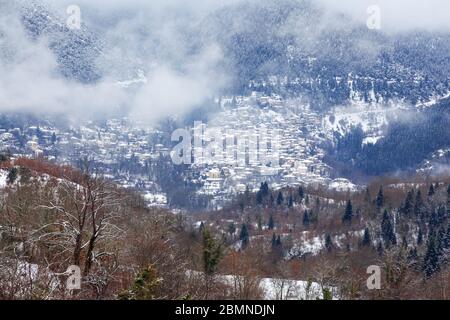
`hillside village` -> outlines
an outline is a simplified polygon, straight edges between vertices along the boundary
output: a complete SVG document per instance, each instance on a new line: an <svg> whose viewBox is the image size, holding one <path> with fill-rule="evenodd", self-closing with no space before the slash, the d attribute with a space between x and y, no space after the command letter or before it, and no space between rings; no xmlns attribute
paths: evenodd
<svg viewBox="0 0 450 320"><path fill-rule="evenodd" d="M326 185L342 191L352 190L357 187L345 179L332 179L332 170L323 160L325 152L321 146L327 139L323 132L323 118L306 104L295 101L284 101L278 96L269 96L254 92L250 96L224 97L219 100L221 111L204 125L209 130L217 130L221 132L225 141L227 132L257 132L258 128L264 127L269 132L279 132L278 162L270 167L248 161L248 150L246 151L247 163L238 163L234 158L217 162L199 164L195 158L192 165L184 172L187 182L196 186L197 194L212 197L211 207L220 207L236 194L243 192L248 186L252 191L256 191L262 181L269 181L274 189L298 185ZM78 166L85 157L94 162L98 172L124 187L138 190L143 194L150 205L164 206L168 204L167 196L158 184L151 168L159 161L171 161L170 157L174 143L167 139L167 132L134 124L127 118L109 120L102 124L91 121L64 129L50 123L13 128L0 127L1 151L10 153L14 156L41 157L62 164L70 164ZM193 134L196 129L192 126Z"/></svg>

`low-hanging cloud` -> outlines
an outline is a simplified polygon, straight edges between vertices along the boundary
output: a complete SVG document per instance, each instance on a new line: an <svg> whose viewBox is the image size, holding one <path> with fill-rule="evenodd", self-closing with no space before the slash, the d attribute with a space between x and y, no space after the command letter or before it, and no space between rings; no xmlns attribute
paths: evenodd
<svg viewBox="0 0 450 320"><path fill-rule="evenodd" d="M0 63L0 111L12 112L49 113L89 114L93 109L102 112L108 112L107 108L121 102L124 97L123 92L113 89L116 85L110 80L106 79L94 85L86 85L62 77L58 71L58 63L45 38L33 42L25 32L17 16L13 15L2 16L0 24L1 35L0 40L1 56Z"/></svg>
<svg viewBox="0 0 450 320"><path fill-rule="evenodd" d="M91 117L95 114L109 115L119 110L124 110L135 118L149 123L153 123L167 116L183 114L204 103L218 93L225 84L227 77L219 66L222 59L222 51L218 45L210 42L193 45L190 39L181 33L187 25L180 24L176 14L165 21L163 15L148 21L149 15L154 16L154 11L139 12L138 7L133 7L131 14L114 18L107 29L98 28L105 44L98 63L104 77L95 83L85 84L63 77L58 71L57 58L49 47L48 39L42 37L37 40L31 39L24 29L19 18L19 12L11 12L3 15L0 24L0 111L5 112L53 113L66 114L71 118ZM144 79L140 78L135 87L119 85L136 77L141 72L145 73ZM108 2L109 8L114 11L123 4ZM144 2L133 1L134 5L142 4L145 8Z"/></svg>
<svg viewBox="0 0 450 320"><path fill-rule="evenodd" d="M186 65L183 72L177 71L165 65L157 66L150 72L150 76L147 80L146 84L140 88L135 98L132 116L137 119L141 118L146 119L153 117L160 119L168 114L175 115L182 115L190 111L192 107L201 105L204 101L211 100L212 94L219 91L226 83L228 79L223 73L217 73L217 63L222 59L222 53L219 47L213 47L205 48L195 59L196 62L192 61Z"/></svg>
<svg viewBox="0 0 450 320"><path fill-rule="evenodd" d="M203 30L209 28L207 16L223 7L245 2L269 4L264 0L194 0L190 1L174 0L157 1L137 0L124 1L120 0L62 0L56 1L44 0L62 22L67 18L66 7L75 4L80 6L82 21L87 28L98 34L104 45L102 54L96 62L103 78L92 84L85 84L62 77L58 71L57 58L49 47L48 39L44 37L32 41L22 27L17 10L2 14L0 21L0 111L16 111L58 113L65 113L73 117L113 113L118 110L125 110L134 117L149 122L155 122L167 116L183 114L208 101L228 86L232 71L224 67L226 58L215 34L198 33L199 28ZM434 31L450 31L450 22L447 18L450 6L447 0L373 0L318 0L325 10L321 17L323 24L318 21L302 34L302 41L314 41L324 29L340 27L333 24L333 13L343 13L362 23L367 19L367 6L375 4L381 6L382 30L401 32L419 29ZM130 89L117 84L138 78L139 73L145 73L145 80ZM293 15L279 32L294 33L297 18ZM357 44L366 51L374 52L372 44L361 41ZM236 21L232 20L232 24L245 26L245 21Z"/></svg>

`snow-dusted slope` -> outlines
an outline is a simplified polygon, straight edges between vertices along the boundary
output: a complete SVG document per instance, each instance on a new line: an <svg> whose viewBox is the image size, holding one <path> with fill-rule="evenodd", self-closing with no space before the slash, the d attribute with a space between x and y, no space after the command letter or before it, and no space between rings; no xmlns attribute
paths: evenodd
<svg viewBox="0 0 450 320"><path fill-rule="evenodd" d="M75 79L82 82L92 82L98 80L101 76L96 66L96 60L101 56L103 44L99 38L83 26L80 30L69 28L61 17L52 12L52 10L37 2L30 2L22 5L20 9L20 13L23 25L31 37L35 39L46 38L48 42L49 46L56 55L60 70L64 76Z"/></svg>

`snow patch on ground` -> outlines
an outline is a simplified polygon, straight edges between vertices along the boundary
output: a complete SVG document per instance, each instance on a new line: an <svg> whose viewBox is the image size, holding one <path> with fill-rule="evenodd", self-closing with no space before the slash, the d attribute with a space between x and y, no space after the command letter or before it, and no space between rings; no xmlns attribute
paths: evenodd
<svg viewBox="0 0 450 320"><path fill-rule="evenodd" d="M375 145L379 140L383 138L383 136L376 136L372 137L368 137L364 138L362 144L365 145L371 144Z"/></svg>
<svg viewBox="0 0 450 320"><path fill-rule="evenodd" d="M5 170L0 170L0 189L2 189L6 187L7 185L7 180L8 172Z"/></svg>
<svg viewBox="0 0 450 320"><path fill-rule="evenodd" d="M148 192L145 194L144 195L144 199L149 207L160 206L165 206L168 204L168 200L166 195L164 194L155 194Z"/></svg>
<svg viewBox="0 0 450 320"><path fill-rule="evenodd" d="M344 136L349 132L352 127L361 126L362 130L371 137L376 137L380 135L383 127L387 124L391 113L395 110L392 108L387 108L381 105L374 106L363 104L355 104L357 105L336 107L328 117L325 117L323 122L324 128L327 132L336 132Z"/></svg>
<svg viewBox="0 0 450 320"><path fill-rule="evenodd" d="M323 288L319 283L308 281L273 278L262 278L260 281L259 286L263 294L263 300L319 300L324 298L324 289L328 289L333 295L333 299L337 299L336 288L330 287ZM226 275L224 276L218 276L220 280L233 287L237 276L231 275Z"/></svg>
<svg viewBox="0 0 450 320"><path fill-rule="evenodd" d="M325 239L326 235L319 235L311 237L310 231L304 231L300 237L301 238L293 240L293 245L290 251L286 255L285 259L291 259L305 256L306 255L311 255L315 256L325 249ZM356 231L351 231L347 234L340 234L332 236L332 245L341 249L344 245L344 240L348 237L353 237L362 238L365 230L358 230Z"/></svg>
<svg viewBox="0 0 450 320"><path fill-rule="evenodd" d="M450 91L444 95L439 97L440 96L435 96L430 99L429 101L423 103L419 103L415 106L419 108L426 109L432 107L439 103L443 100L450 98Z"/></svg>
<svg viewBox="0 0 450 320"><path fill-rule="evenodd" d="M261 280L260 286L264 293L264 300L312 300L323 299L323 291L322 287L319 283L313 282L295 280L279 279L269 278L265 278ZM333 299L337 299L335 295L336 288L326 288L333 293Z"/></svg>
<svg viewBox="0 0 450 320"><path fill-rule="evenodd" d="M263 295L263 300L319 300L324 298L324 290L327 290L332 293L333 300L338 300L339 298L336 287L327 286L323 286L316 282L299 280L272 278L261 278L259 281L259 287ZM216 275L215 279L232 288L238 283L242 283L243 277L236 275ZM201 272L189 270L186 273L187 276L202 277L205 275Z"/></svg>
<svg viewBox="0 0 450 320"><path fill-rule="evenodd" d="M338 191L343 192L348 192L346 191L354 192L359 190L361 188L350 181L347 179L343 178L339 178L334 180L329 184L329 189Z"/></svg>
<svg viewBox="0 0 450 320"><path fill-rule="evenodd" d="M325 242L324 237L320 236L316 236L311 238L309 237L310 231L304 231L299 239L294 240L293 246L291 250L286 254L288 259L297 257L301 257L308 254L312 255L316 255L320 253L325 246Z"/></svg>

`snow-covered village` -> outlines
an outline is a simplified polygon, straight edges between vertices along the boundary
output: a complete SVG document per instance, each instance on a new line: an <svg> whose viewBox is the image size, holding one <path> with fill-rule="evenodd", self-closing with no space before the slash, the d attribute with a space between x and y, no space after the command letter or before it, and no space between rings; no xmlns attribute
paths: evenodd
<svg viewBox="0 0 450 320"><path fill-rule="evenodd" d="M275 96L266 96L260 93L254 92L249 96L244 96L219 99L221 111L205 125L211 131L220 130L225 141L227 132L256 132L260 127L279 132L279 149L277 153L278 165L269 167L257 162L253 163L246 161L239 163L233 157L230 162L225 158L206 163L199 163L194 160L185 176L192 177L188 183L198 185L198 193L213 196L215 203L223 205L234 196L245 191L247 187L256 192L261 182L265 179L269 180L273 188L278 189L289 186L308 185L324 185L340 191L355 191L358 187L344 178L331 179L331 169L323 160L325 152L320 146L327 138L326 134L333 135L333 128L327 128L323 117L308 106L295 101L288 103ZM77 162L86 157L95 163L100 173L126 188L131 188L142 192L150 205L167 205L167 197L147 169L159 161L170 161L174 143L163 136L169 134L157 129L145 127L141 124L134 124L128 118L108 120L102 125L91 121L75 126L71 126L65 130L51 125L33 125L7 129L0 129L1 148L2 152L10 152L13 157L44 157L62 164L77 165ZM348 128L358 122L347 124ZM191 131L197 130L192 126ZM264 104L263 108L258 106Z"/></svg>
<svg viewBox="0 0 450 320"><path fill-rule="evenodd" d="M95 300L146 301L146 315L156 301L177 319L218 316L287 319L284 300L296 301L295 310L303 310L304 300L449 300L450 294L450 47L449 5L441 0L410 0L409 6L400 1L313 0L133 1L0 0L0 300Z"/></svg>

